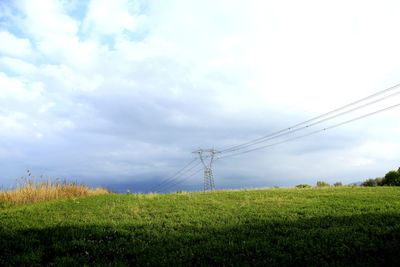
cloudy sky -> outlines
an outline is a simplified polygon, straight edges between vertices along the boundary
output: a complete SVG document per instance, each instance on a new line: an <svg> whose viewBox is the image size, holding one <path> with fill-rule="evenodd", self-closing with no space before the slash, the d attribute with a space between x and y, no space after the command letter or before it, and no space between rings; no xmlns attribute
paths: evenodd
<svg viewBox="0 0 400 267"><path fill-rule="evenodd" d="M243 143L308 119L400 83L400 1L339 0L335 1L177 0L96 0L88 1L68 0L14 1L0 0L0 184L5 188L15 185L16 179L25 175L27 168L36 176L70 179L92 185L102 185L121 190L146 191L172 175L195 156L190 152L200 148L221 149ZM214 171L217 188L243 188L269 186L290 186L300 183L314 184L316 180L354 182L381 175L400 166L400 112L398 108L318 134L256 151L216 161ZM400 96L396 95L367 108L315 126L310 130L317 130L400 102ZM179 184L167 190L202 190L202 173L186 178L192 172L188 172ZM300 131L259 145L277 142L308 132Z"/></svg>

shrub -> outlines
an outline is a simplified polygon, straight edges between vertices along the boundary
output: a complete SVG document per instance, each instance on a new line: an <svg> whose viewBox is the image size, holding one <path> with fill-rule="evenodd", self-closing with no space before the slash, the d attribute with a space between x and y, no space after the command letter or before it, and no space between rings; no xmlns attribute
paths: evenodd
<svg viewBox="0 0 400 267"><path fill-rule="evenodd" d="M376 182L378 186L383 186L383 178L381 177L377 177L379 178L375 178Z"/></svg>
<svg viewBox="0 0 400 267"><path fill-rule="evenodd" d="M398 171L389 171L382 180L381 184L385 186L400 186L400 172Z"/></svg>
<svg viewBox="0 0 400 267"><path fill-rule="evenodd" d="M334 187L339 187L343 186L342 182L336 182L335 184L334 182Z"/></svg>
<svg viewBox="0 0 400 267"><path fill-rule="evenodd" d="M375 179L371 178L366 180L361 184L361 186L370 187L374 187L378 186L378 182L377 180L378 178Z"/></svg>
<svg viewBox="0 0 400 267"><path fill-rule="evenodd" d="M0 202L12 204L23 204L32 203L56 199L71 198L83 196L105 194L109 193L107 189L101 188L97 188L93 189L86 186L71 182L57 180L53 181L50 180L46 181L35 181L34 177L28 178L22 178L17 187L13 190L0 192Z"/></svg>
<svg viewBox="0 0 400 267"><path fill-rule="evenodd" d="M297 188L311 188L311 186L307 184L300 184L295 186Z"/></svg>
<svg viewBox="0 0 400 267"><path fill-rule="evenodd" d="M324 181L317 181L316 186L319 187L329 187L330 185L330 184Z"/></svg>
<svg viewBox="0 0 400 267"><path fill-rule="evenodd" d="M378 186L383 186L383 178L379 177L378 177L374 179L372 178L368 179L361 184L361 186L373 187Z"/></svg>

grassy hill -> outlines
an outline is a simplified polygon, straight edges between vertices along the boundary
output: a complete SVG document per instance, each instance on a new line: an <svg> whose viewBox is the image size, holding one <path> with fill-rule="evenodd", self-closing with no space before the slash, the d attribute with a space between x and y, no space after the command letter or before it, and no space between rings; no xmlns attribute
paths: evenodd
<svg viewBox="0 0 400 267"><path fill-rule="evenodd" d="M119 266L131 265L150 266L203 266L207 265L230 266L280 266L284 265L313 266L347 266L351 265L362 266L396 265L400 248L400 187L377 187L371 188L353 187L340 188L280 189L242 191L224 191L209 193L193 193L130 195L109 194L5 207L0 205L0 266L28 266L45 265L68 266L74 265Z"/></svg>

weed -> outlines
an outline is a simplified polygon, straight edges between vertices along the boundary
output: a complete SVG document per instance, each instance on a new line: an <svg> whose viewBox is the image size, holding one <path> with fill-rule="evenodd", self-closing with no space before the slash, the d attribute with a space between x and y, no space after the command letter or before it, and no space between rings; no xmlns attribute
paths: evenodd
<svg viewBox="0 0 400 267"><path fill-rule="evenodd" d="M83 196L106 194L109 193L105 188L98 188L92 189L87 186L76 183L58 179L54 180L49 179L45 181L36 181L34 177L30 176L29 178L22 178L19 180L15 189L0 192L0 203L7 204L25 204L57 199L72 198Z"/></svg>

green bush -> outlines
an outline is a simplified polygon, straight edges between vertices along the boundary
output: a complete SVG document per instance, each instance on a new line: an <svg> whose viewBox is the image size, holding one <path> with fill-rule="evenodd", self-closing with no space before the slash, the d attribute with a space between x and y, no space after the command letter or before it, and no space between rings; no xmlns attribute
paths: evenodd
<svg viewBox="0 0 400 267"><path fill-rule="evenodd" d="M316 186L319 187L330 187L330 184L324 181L317 181Z"/></svg>
<svg viewBox="0 0 400 267"><path fill-rule="evenodd" d="M384 178L380 178L380 177L373 179L371 178L364 181L364 182L360 185L369 187L382 186L400 186L400 167L399 170L395 171L390 171L386 174Z"/></svg>
<svg viewBox="0 0 400 267"><path fill-rule="evenodd" d="M378 178L372 179L374 178L370 178L366 180L361 184L361 186L370 187L375 187L380 185L379 183L381 182L382 178Z"/></svg>
<svg viewBox="0 0 400 267"><path fill-rule="evenodd" d="M379 177L374 179L376 180L376 182L378 186L383 186L383 178Z"/></svg>
<svg viewBox="0 0 400 267"><path fill-rule="evenodd" d="M300 184L295 186L297 188L311 188L311 186L307 184Z"/></svg>
<svg viewBox="0 0 400 267"><path fill-rule="evenodd" d="M389 171L382 180L382 185L387 186L400 186L400 171Z"/></svg>
<svg viewBox="0 0 400 267"><path fill-rule="evenodd" d="M334 182L334 187L339 187L343 186L342 182L336 182L335 184Z"/></svg>

